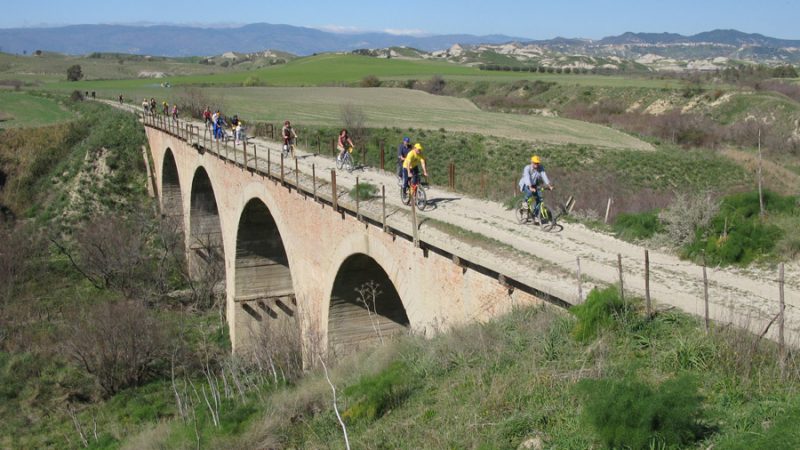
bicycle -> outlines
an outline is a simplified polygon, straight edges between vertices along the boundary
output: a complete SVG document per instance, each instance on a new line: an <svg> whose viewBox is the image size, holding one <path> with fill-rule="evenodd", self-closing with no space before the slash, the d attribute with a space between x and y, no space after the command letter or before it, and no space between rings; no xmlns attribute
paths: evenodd
<svg viewBox="0 0 800 450"><path fill-rule="evenodd" d="M354 150L353 146L349 146L342 157L337 159L336 164L338 169L343 169L343 168L349 172L352 172L354 168L354 163L351 155Z"/></svg>
<svg viewBox="0 0 800 450"><path fill-rule="evenodd" d="M295 158L296 158L295 154L295 150L294 139L285 139L283 144L282 151L284 158L288 157L290 153L294 159Z"/></svg>
<svg viewBox="0 0 800 450"><path fill-rule="evenodd" d="M521 224L532 222L539 225L541 229L547 232L559 231L563 231L563 226L557 222L561 216L568 214L574 204L574 199L571 195L565 204L558 205L558 210L554 213L545 203L544 197L537 210L534 214L533 207L536 198L532 195L527 201L523 199L519 203L516 209L517 220Z"/></svg>
<svg viewBox="0 0 800 450"><path fill-rule="evenodd" d="M428 207L427 199L427 195L421 179L419 183L414 184L412 178L409 182L408 193L401 185L400 190L401 202L406 205L410 205L410 198L414 196L416 208L421 211L423 211Z"/></svg>

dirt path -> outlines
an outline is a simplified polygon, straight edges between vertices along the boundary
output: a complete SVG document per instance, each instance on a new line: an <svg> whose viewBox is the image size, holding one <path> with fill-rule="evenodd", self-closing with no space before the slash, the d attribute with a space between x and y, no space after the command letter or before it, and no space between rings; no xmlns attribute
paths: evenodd
<svg viewBox="0 0 800 450"><path fill-rule="evenodd" d="M644 297L644 248L586 228L578 224L565 224L563 231L556 233L546 233L533 226L518 225L512 211L506 210L502 205L431 187L428 191L428 199L435 205L433 209L420 214L419 238L518 280L570 303L577 303L576 258L580 258L584 296L594 284L618 283L617 254L622 256L624 286L627 295ZM779 310L778 297L777 268L708 268L710 315L713 320L737 325L760 333ZM703 316L704 286L702 268L659 249L650 249L650 293L659 308L673 306L693 314ZM357 176L359 181L385 187L388 220L391 225L412 232L407 208L401 204L396 179L392 173L369 168L359 168L351 174L341 171L337 172L340 202L351 203L344 192L354 186ZM800 267L796 262L786 265L785 288L787 340L795 345L800 342ZM316 170L320 192L330 180L330 171L336 167L331 156L321 156L299 150L298 166L303 178L310 178L312 163ZM468 239L456 238L434 226L431 220L435 219L479 235ZM270 149L272 161L280 161L280 144L259 139L251 139L259 147L259 160L266 160L265 149ZM362 203L362 208L380 215L380 200ZM777 337L777 327L773 326L767 336ZM474 243L482 237L488 238L480 246Z"/></svg>

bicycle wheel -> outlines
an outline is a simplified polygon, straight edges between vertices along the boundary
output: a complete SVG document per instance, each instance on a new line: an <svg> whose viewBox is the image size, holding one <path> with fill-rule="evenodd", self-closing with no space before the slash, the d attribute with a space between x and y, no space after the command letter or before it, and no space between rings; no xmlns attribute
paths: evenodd
<svg viewBox="0 0 800 450"><path fill-rule="evenodd" d="M425 190L419 185L416 190L416 206L420 211L424 211L427 206L427 198Z"/></svg>
<svg viewBox="0 0 800 450"><path fill-rule="evenodd" d="M336 165L337 169L341 170L343 168L345 159L345 156L344 156L340 158L337 157L336 161Z"/></svg>
<svg viewBox="0 0 800 450"><path fill-rule="evenodd" d="M349 152L345 154L344 163L343 161L344 167L344 169L348 171L348 172L352 172L354 168L353 160Z"/></svg>
<svg viewBox="0 0 800 450"><path fill-rule="evenodd" d="M523 224L527 223L530 219L530 212L528 206L527 201L521 200L518 205L516 209L516 216L519 223Z"/></svg>
<svg viewBox="0 0 800 450"><path fill-rule="evenodd" d="M409 196L407 190L404 190L402 186L400 188L400 195L401 201L404 205L408 205L410 204L409 200Z"/></svg>

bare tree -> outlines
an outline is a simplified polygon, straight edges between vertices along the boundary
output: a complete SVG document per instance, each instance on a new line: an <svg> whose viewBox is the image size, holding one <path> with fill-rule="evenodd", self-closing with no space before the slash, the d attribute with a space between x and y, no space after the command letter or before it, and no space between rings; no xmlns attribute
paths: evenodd
<svg viewBox="0 0 800 450"><path fill-rule="evenodd" d="M362 149L366 142L367 135L367 131L365 127L366 120L366 116L363 109L351 103L348 103L341 106L340 111L341 119L356 147Z"/></svg>
<svg viewBox="0 0 800 450"><path fill-rule="evenodd" d="M148 380L158 372L158 363L170 356L167 344L168 330L165 323L158 320L141 302L131 301L120 301L95 305L88 311L68 321L63 342L65 352L85 370L95 378L106 396L110 396L124 388L139 385Z"/></svg>

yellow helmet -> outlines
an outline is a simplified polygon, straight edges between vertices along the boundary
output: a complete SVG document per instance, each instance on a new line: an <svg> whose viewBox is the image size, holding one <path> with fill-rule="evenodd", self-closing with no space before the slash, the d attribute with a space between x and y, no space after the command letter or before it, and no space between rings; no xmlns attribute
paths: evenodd
<svg viewBox="0 0 800 450"><path fill-rule="evenodd" d="M531 162L536 164L540 164L541 162L541 160L539 156L535 155L534 154L531 158Z"/></svg>
<svg viewBox="0 0 800 450"><path fill-rule="evenodd" d="M413 148L419 150L419 151L423 151L423 146L419 143L415 143Z"/></svg>

